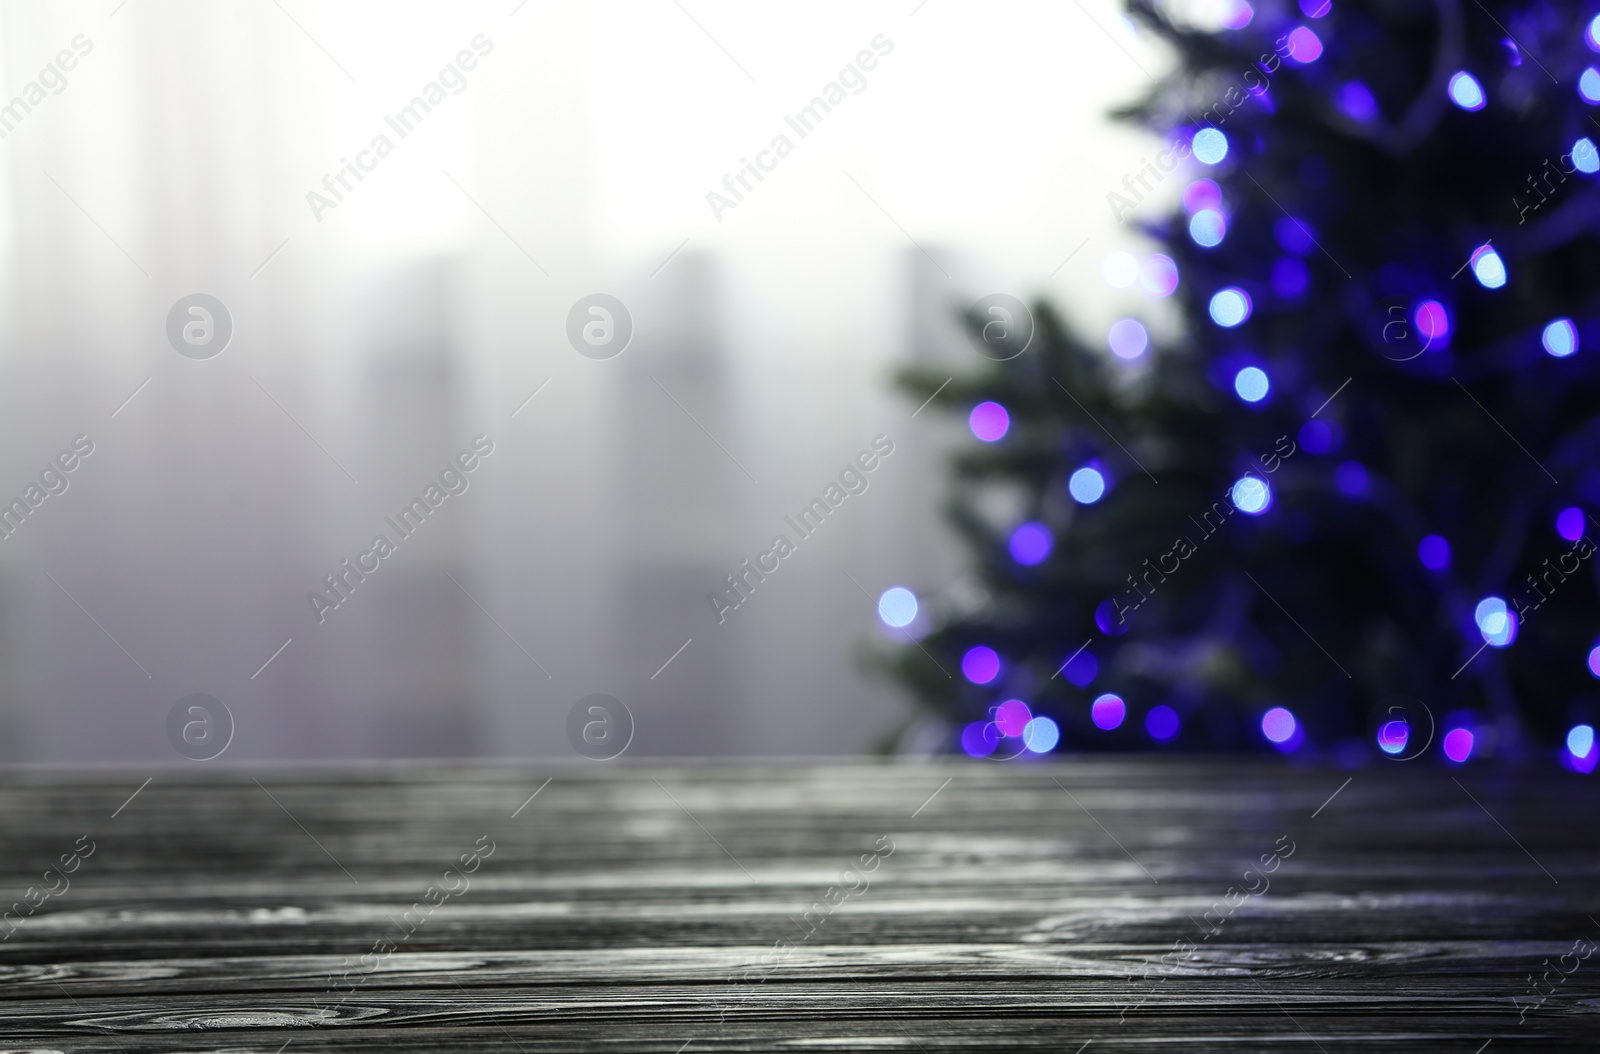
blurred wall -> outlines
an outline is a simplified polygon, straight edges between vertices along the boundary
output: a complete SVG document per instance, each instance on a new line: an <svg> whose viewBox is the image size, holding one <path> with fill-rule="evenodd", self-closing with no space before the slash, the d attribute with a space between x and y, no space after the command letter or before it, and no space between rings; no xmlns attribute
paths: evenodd
<svg viewBox="0 0 1600 1054"><path fill-rule="evenodd" d="M1091 332L1119 313L1097 276L1104 253L1133 243L1104 202L1149 145L1100 117L1162 65L1108 4L822 4L756 10L728 2L382 4L106 2L0 6L0 95L27 103L0 113L0 495L19 496L78 435L94 448L0 545L0 760L178 762L165 723L179 697L202 692L224 701L237 727L224 760L434 756L571 756L565 718L579 697L601 691L625 701L638 724L632 754L826 754L862 751L908 718L905 701L856 672L851 653L888 632L875 618L875 595L898 583L932 596L960 586L960 556L938 526L942 452L963 433L889 390L888 373L906 360L970 362L953 312L990 291L1058 300ZM896 449L831 519L719 625L707 598L880 433ZM603 291L625 303L635 331L624 353L601 361L577 354L565 333L576 300ZM220 299L234 327L225 351L203 360L178 353L166 330L173 305L197 292ZM481 435L493 448L409 538L387 525ZM307 601L383 532L395 548L330 611ZM794 147L730 209L706 198L781 133ZM875 63L803 138L787 123L865 50Z"/></svg>

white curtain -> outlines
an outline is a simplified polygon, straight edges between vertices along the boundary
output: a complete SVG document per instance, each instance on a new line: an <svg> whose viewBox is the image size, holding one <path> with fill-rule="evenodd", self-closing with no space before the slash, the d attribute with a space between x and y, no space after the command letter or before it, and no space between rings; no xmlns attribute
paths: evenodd
<svg viewBox="0 0 1600 1054"><path fill-rule="evenodd" d="M856 643L882 636L870 597L893 584L938 590L957 577L961 561L937 527L939 453L960 428L920 415L886 387L892 365L916 356L967 361L948 317L962 303L997 289L1077 303L1091 332L1121 309L1098 284L1098 260L1127 241L1103 202L1147 145L1097 115L1146 79L1102 34L1112 31L1156 70L1108 4L1060 5L826 4L763 10L720 0L440 5L110 1L6 8L0 18L0 91L29 105L0 114L0 310L0 497L15 497L78 434L95 449L0 547L0 759L55 761L177 761L164 722L177 698L200 691L225 702L237 729L224 761L441 754L570 756L565 716L581 695L608 692L634 711L637 753L849 753L902 717L904 701L853 669ZM719 626L707 598L880 432L897 445L871 484ZM319 621L307 596L356 554L478 434L495 445L459 493ZM732 210L717 216L706 197L839 80L847 94ZM634 317L634 341L613 360L580 357L564 336L574 301L597 291L619 296ZM180 356L165 333L172 305L196 292L219 298L233 322L231 343L212 359Z"/></svg>

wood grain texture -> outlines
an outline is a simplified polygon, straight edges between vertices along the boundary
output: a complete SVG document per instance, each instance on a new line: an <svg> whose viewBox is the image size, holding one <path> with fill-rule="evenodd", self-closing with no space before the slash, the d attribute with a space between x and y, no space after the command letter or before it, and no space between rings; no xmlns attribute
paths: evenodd
<svg viewBox="0 0 1600 1054"><path fill-rule="evenodd" d="M509 768L415 767L244 772L207 767L160 774L124 805L150 773L0 772L0 911L48 885L59 888L0 940L0 1051L116 1052L515 1051L1142 1051L1475 1051L1600 1049L1600 954L1600 899L1593 781L1569 773L1382 764L1348 772L1249 762L1138 759L1021 766L984 763ZM85 835L95 850L68 876L57 865Z"/></svg>

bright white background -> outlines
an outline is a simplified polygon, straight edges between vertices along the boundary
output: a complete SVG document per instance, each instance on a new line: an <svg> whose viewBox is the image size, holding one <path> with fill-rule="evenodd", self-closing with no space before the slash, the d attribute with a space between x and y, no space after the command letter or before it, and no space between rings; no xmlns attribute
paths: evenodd
<svg viewBox="0 0 1600 1054"><path fill-rule="evenodd" d="M103 2L0 6L0 92L10 98L80 32L94 49L0 144L0 494L9 499L76 433L91 434L98 449L0 550L0 748L13 761L177 760L162 728L173 701L193 691L223 699L239 728L226 760L414 755L570 756L564 718L580 695L607 691L634 711L637 754L814 754L862 751L908 716L906 700L857 673L853 651L884 634L868 596L899 583L934 598L958 584L962 559L939 526L942 453L964 433L892 392L889 372L908 361L975 362L951 320L960 306L991 291L1052 300L1090 337L1146 302L1104 285L1099 261L1135 236L1113 222L1105 195L1150 152L1150 140L1102 117L1145 89L1166 60L1105 1L748 4L716 0L425 4ZM319 626L305 598L479 432L497 443L471 484ZM880 432L898 445L871 482L721 626L705 597ZM315 219L305 197L373 135L478 33L495 45L474 72L339 205ZM563 334L572 302L597 290L623 298L637 330L625 354L600 363L576 355ZM237 328L227 352L206 362L179 357L163 335L168 308L194 291L222 298ZM783 124L880 33L894 49L804 141ZM796 147L741 205L715 220L705 195L781 131Z"/></svg>

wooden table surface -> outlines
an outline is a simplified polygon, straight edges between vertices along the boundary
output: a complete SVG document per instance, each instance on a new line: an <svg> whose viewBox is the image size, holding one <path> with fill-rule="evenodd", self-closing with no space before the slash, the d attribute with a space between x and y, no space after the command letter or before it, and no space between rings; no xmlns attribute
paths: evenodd
<svg viewBox="0 0 1600 1054"><path fill-rule="evenodd" d="M206 767L150 775L18 770L0 777L0 944L0 1051L478 1051L1097 1051L1477 1051L1600 1050L1600 916L1594 780L1554 770L1446 769L1420 761L1343 771L1244 761L1141 759L1038 765L752 764L660 769L619 765L258 770Z"/></svg>

